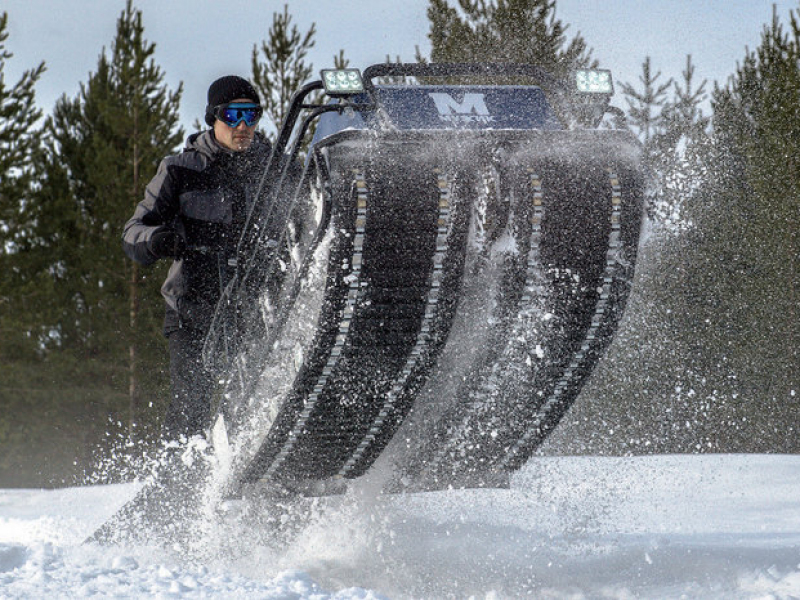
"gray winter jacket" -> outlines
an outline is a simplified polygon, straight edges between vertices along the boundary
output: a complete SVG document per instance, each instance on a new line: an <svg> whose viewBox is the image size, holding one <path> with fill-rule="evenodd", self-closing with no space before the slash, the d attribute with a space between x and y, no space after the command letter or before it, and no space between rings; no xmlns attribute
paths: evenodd
<svg viewBox="0 0 800 600"><path fill-rule="evenodd" d="M180 259L174 260L162 288L167 307L165 330L166 335L178 327L207 328L223 289L232 275L236 249L248 211L254 202L271 150L269 143L259 132L247 152L231 152L216 142L212 130L189 136L183 153L164 159L146 189L145 196L123 228L123 249L130 258L144 265L153 264L157 259L147 247L156 229L164 227L174 229L184 239L187 249Z"/></svg>

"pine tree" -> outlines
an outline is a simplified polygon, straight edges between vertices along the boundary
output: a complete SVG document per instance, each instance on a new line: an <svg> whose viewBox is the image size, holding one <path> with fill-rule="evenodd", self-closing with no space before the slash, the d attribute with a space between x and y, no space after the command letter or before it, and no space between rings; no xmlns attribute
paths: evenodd
<svg viewBox="0 0 800 600"><path fill-rule="evenodd" d="M141 401L154 395L165 378L159 365L163 360L163 342L159 331L164 308L158 290L164 274L162 267L142 272L124 256L120 248L121 228L140 199L161 158L176 149L184 134L178 126L178 109L182 88L170 93L163 81L163 74L152 58L156 46L144 40L141 14L129 0L118 21L110 58L104 49L96 69L75 99L60 98L45 125L46 147L37 160L40 186L27 213L33 232L26 241L31 264L20 285L54 300L45 304L37 303L31 326L39 322L40 347L85 360L100 360L113 366L108 375L119 388L126 379L131 422L138 420Z"/></svg>
<svg viewBox="0 0 800 600"><path fill-rule="evenodd" d="M648 165L657 175L658 185L651 192L650 203L654 215L660 222L677 232L692 225L692 205L698 202L697 194L707 182L709 175L709 165L713 163L712 137L710 131L711 118L703 113L701 105L706 99L706 80L701 81L699 86L694 85L695 69L691 55L687 55L681 82L673 81L673 97L665 104L659 125L645 144Z"/></svg>
<svg viewBox="0 0 800 600"><path fill-rule="evenodd" d="M595 65L591 58L591 53L580 33L568 40L567 33L568 26L555 17L555 0L458 0L457 6L452 6L445 0L431 0L428 10L430 24L431 62L498 63L524 63L537 65L557 76L565 76L575 68Z"/></svg>
<svg viewBox="0 0 800 600"><path fill-rule="evenodd" d="M692 62L691 54L686 56L686 67L682 73L682 85L674 81L674 98L667 113L668 127L679 130L682 134L692 137L703 137L711 123L711 117L704 115L700 106L707 98L706 89L707 80L703 80L700 85L695 87L694 80L696 67Z"/></svg>
<svg viewBox="0 0 800 600"><path fill-rule="evenodd" d="M791 13L791 31L787 33L775 13L763 32L760 47L748 53L724 88L717 87L712 96L714 135L699 145L695 133L702 137L703 119L696 119L695 127L674 108L674 121L685 124L678 129L699 148L699 160L709 171L695 183L687 210L693 226L668 247L661 260L663 271L671 273L672 336L678 344L685 370L692 373L683 387L695 390L696 396L684 399L682 420L693 423L693 435L701 434L718 448L727 451L797 451L796 416L800 408L795 389L800 371L797 278L800 197L800 42L797 13Z"/></svg>
<svg viewBox="0 0 800 600"><path fill-rule="evenodd" d="M275 129L268 134L273 142L288 110L289 103L294 92L310 79L313 69L312 63L306 63L308 53L315 45L316 26L313 22L311 26L303 35L292 22L292 18L288 11L288 5L284 5L283 13L273 13L273 22L268 34L268 39L262 41L260 50L263 57L263 63L259 58L259 47L254 45L252 53L252 62L253 82L260 95L265 114L271 121Z"/></svg>
<svg viewBox="0 0 800 600"><path fill-rule="evenodd" d="M660 71L653 74L649 55L642 63L642 73L639 77L639 81L642 87L641 91L637 91L630 83L621 83L620 87L628 105L628 121L637 131L643 143L647 144L654 135L661 130L665 117L665 104L667 100L667 92L673 83L671 78L662 83L658 82L662 75Z"/></svg>
<svg viewBox="0 0 800 600"><path fill-rule="evenodd" d="M583 447L596 451L609 448L631 452L798 452L797 417L800 412L797 389L800 372L800 320L797 316L800 195L800 25L794 10L788 32L775 15L764 30L759 48L748 52L727 85L715 89L712 96L713 132L709 136L706 119L699 110L704 85L694 86L690 59L672 100L665 103L667 117L650 141L654 146L663 137L672 158L683 157L688 163L659 173L665 188L677 184L668 178L683 169L692 176L680 186L691 225L676 236L653 235L642 251L637 267L637 279L626 313L626 323L569 419L586 427L571 436L588 439ZM600 434L589 441L598 428L616 432L611 440ZM599 412L604 424L590 419Z"/></svg>
<svg viewBox="0 0 800 600"><path fill-rule="evenodd" d="M5 83L4 73L6 61L14 55L6 49L5 43L9 35L7 31L8 15L4 11L0 16L0 211L0 219L8 218L17 208L29 177L29 169L32 155L37 145L37 136L34 128L42 113L35 105L35 86L45 69L44 61L32 69L24 72L18 82L9 88Z"/></svg>
<svg viewBox="0 0 800 600"><path fill-rule="evenodd" d="M25 71L17 83L10 87L6 87L4 75L6 61L14 55L6 49L8 15L4 11L0 16L0 316L0 342L5 346L18 335L9 330L12 322L17 323L16 315L10 308L16 291L13 286L14 262L20 259L17 241L25 235L21 222L25 220L22 215L30 189L32 161L39 144L39 136L35 126L41 116L41 112L35 105L35 85L45 70L44 61L33 69ZM11 354L18 352L20 347L16 345ZM0 354L10 351L7 347L0 350Z"/></svg>
<svg viewBox="0 0 800 600"><path fill-rule="evenodd" d="M284 5L283 13L273 13L273 23L268 33L268 39L261 42L261 53L264 62L260 61L258 45L253 47L252 62L253 82L261 97L261 101L266 115L272 123L272 129L266 133L273 143L288 112L290 102L295 92L312 79L314 68L312 63L306 63L308 53L315 45L316 26L313 22L307 33L301 34L297 26L292 24L292 18L288 11L288 6ZM332 63L333 68L346 68L349 62L340 48L339 54L333 56ZM307 97L307 102L314 103L321 101L323 94L316 92ZM314 121L309 128L308 135L312 136L316 126ZM307 140L300 151L305 151Z"/></svg>
<svg viewBox="0 0 800 600"><path fill-rule="evenodd" d="M771 24L764 27L760 47L748 53L724 89L714 90L714 122L721 167L711 189L716 201L702 216L702 227L714 233L706 238L705 255L717 258L725 267L708 285L720 290L719 308L726 314L726 325L735 343L730 343L725 354L746 374L743 380L753 387L753 401L772 408L776 414L796 415L800 404L789 388L800 378L800 320L798 316L798 265L800 253L800 45L800 11L791 11L787 32L774 11Z"/></svg>
<svg viewBox="0 0 800 600"><path fill-rule="evenodd" d="M175 92L168 92L162 71L153 60L155 45L145 41L141 12L134 10L130 0L117 23L117 34L112 46L112 96L99 106L101 117L110 127L110 137L95 138L95 145L101 157L116 157L108 172L109 178L99 169L93 184L100 189L110 181L119 181L119 186L113 192L114 202L102 203L108 210L96 216L103 219L102 231L112 233L105 238L112 246L118 244L120 226L132 213L133 206L143 198L145 186L155 174L159 161L167 154L173 152L182 141L183 131L178 125L179 120L178 109L182 92L182 83ZM115 278L127 288L127 301L129 397L132 421L136 420L144 394L139 390L140 380L147 377L148 368L139 369L140 360L147 366L155 362L147 356L158 346L152 338L160 333L160 317L163 306L158 289L162 281L141 273L138 266L118 254L106 264L105 278ZM118 277L120 262L126 267L124 279Z"/></svg>

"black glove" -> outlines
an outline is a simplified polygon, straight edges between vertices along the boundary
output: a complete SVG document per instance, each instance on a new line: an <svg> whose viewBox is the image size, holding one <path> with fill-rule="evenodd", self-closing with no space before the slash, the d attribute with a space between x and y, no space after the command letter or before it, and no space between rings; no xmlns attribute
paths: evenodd
<svg viewBox="0 0 800 600"><path fill-rule="evenodd" d="M152 235L148 245L149 251L157 258L179 258L183 256L186 249L186 245L183 239L175 230L163 227L156 230Z"/></svg>

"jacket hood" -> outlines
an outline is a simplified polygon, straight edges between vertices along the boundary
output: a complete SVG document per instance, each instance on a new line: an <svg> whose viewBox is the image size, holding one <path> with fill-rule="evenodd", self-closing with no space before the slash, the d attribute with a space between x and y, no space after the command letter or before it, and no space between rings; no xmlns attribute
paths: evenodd
<svg viewBox="0 0 800 600"><path fill-rule="evenodd" d="M194 150L204 155L209 158L213 158L224 149L215 141L212 129L200 132L194 133L187 138L184 151Z"/></svg>

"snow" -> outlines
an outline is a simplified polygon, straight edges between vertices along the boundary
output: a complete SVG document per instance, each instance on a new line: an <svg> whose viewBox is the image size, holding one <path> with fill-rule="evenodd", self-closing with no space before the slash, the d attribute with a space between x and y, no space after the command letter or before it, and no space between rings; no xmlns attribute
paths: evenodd
<svg viewBox="0 0 800 600"><path fill-rule="evenodd" d="M0 490L0 598L78 598L92 596L122 598L514 598L800 598L800 456L764 455L671 455L629 458L609 457L539 457L532 459L505 490L454 490L390 496L370 493L370 484L358 484L345 495L305 501L286 511L300 526L290 535L269 534L264 523L232 509L227 524L204 528L197 536L205 552L161 544L104 546L82 542L136 492L137 484L100 485L52 490Z"/></svg>

